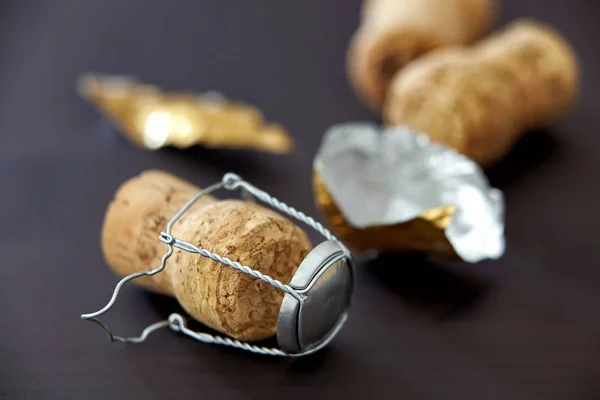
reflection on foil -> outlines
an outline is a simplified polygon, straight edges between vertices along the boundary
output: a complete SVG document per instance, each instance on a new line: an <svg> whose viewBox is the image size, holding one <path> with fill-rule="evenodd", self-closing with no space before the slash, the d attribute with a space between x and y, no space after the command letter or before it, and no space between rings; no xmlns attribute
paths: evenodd
<svg viewBox="0 0 600 400"><path fill-rule="evenodd" d="M448 255L454 254L466 261L476 262L486 258L498 258L504 253L504 205L502 192L490 187L484 174L476 163L444 145L431 143L425 135L416 133L405 127L392 127L385 129L366 123L350 123L334 126L327 133L314 162L316 200L334 231L352 246L360 250L374 249L382 251L404 249L424 251Z"/></svg>
<svg viewBox="0 0 600 400"><path fill-rule="evenodd" d="M211 92L201 95L185 92L164 92L157 87L140 83L133 78L124 76L85 75L78 83L78 89L81 96L93 104L114 123L131 142L146 149L153 150L166 146L185 148L198 144L210 147L233 148L247 148L274 153L289 153L293 147L293 139L280 125L267 123L258 108L227 100L222 94Z"/></svg>

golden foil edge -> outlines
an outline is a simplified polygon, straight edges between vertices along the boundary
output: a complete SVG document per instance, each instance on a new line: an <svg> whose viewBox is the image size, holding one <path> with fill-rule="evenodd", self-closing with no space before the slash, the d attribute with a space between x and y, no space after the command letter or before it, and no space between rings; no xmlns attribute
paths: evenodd
<svg viewBox="0 0 600 400"><path fill-rule="evenodd" d="M274 153L289 153L294 147L293 139L285 129L279 125L265 122L263 114L255 107L228 100L219 95L204 96L183 92L165 92L155 86L142 84L130 77L118 76L84 75L77 84L79 95L94 105L98 110L112 121L125 137L138 146L152 150L167 146L186 148L199 144L207 147L230 148L245 148Z"/></svg>
<svg viewBox="0 0 600 400"><path fill-rule="evenodd" d="M347 221L329 191L320 173L314 169L313 174L313 186L316 205L320 210L328 225L336 236L356 251L363 252L370 250L375 250L380 252L401 251L417 251L441 255L446 257L460 259L446 235L445 232L457 207L453 205L440 207L426 211L416 218L405 222L391 225L384 225L374 226L362 229L351 226Z"/></svg>

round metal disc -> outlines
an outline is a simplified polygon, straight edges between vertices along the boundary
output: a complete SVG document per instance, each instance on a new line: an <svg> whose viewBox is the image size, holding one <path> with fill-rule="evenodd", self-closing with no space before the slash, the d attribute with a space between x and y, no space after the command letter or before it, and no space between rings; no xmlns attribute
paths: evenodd
<svg viewBox="0 0 600 400"><path fill-rule="evenodd" d="M328 343L337 333L346 319L346 311L349 305L353 289L354 274L352 261L347 251L338 241L325 241L313 249L300 265L290 284L301 296L302 300L286 293L279 314L277 329L277 337L279 345L283 350L289 353L302 353L322 347Z"/></svg>

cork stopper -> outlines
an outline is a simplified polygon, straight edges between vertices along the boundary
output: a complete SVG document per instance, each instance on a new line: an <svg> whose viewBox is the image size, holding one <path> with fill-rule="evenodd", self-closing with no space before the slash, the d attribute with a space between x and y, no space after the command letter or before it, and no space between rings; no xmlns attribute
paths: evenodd
<svg viewBox="0 0 600 400"><path fill-rule="evenodd" d="M520 21L509 26L506 30L481 41L470 47L438 50L414 62L396 75L389 91L384 113L386 122L393 125L407 125L428 135L433 140L455 148L484 166L493 164L505 155L523 132L543 126L562 116L571 106L575 100L578 88L579 73L576 58L570 45L552 28L534 21Z"/></svg>
<svg viewBox="0 0 600 400"><path fill-rule="evenodd" d="M176 249L163 272L151 277L144 277L134 281L149 290L174 297L193 318L216 330L241 340L259 340L274 336L283 293L267 284L206 258ZM173 235L200 247L248 266L285 283L289 282L301 262L311 250L311 244L304 231L276 212L253 203L235 200L220 200L207 196L200 199L173 227ZM168 247L157 239L175 213L201 189L164 172L149 171L124 183L118 191L106 214L102 235L102 246L108 265L120 276L157 267Z"/></svg>
<svg viewBox="0 0 600 400"><path fill-rule="evenodd" d="M365 0L363 4L361 24L352 39L348 53L347 67L350 80L357 94L372 108L377 111L381 110L391 81L396 73L413 60L434 49L442 47L465 44L474 40L491 27L496 13L496 0Z"/></svg>

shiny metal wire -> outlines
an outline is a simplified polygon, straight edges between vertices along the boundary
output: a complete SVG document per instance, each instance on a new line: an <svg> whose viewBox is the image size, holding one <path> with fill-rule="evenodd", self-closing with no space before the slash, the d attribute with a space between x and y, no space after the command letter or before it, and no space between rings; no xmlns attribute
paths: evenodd
<svg viewBox="0 0 600 400"><path fill-rule="evenodd" d="M237 175L232 173L226 173L221 181L208 187L201 191L185 204L168 223L165 232L161 232L159 240L168 245L168 250L162 258L159 266L152 270L138 272L125 277L118 282L113 291L111 298L103 308L95 312L81 315L81 318L96 323L106 331L110 340L125 343L141 343L153 332L162 328L169 327L172 331L179 332L203 343L216 344L237 348L264 355L296 357L311 354L320 348L297 354L287 353L279 349L253 345L233 339L190 330L187 326L184 317L175 313L171 314L168 319L154 323L145 328L138 337L123 337L115 335L98 317L109 311L114 305L124 285L130 281L143 276L151 276L161 272L165 269L167 261L171 256L176 248L205 257L260 280L284 292L293 296L299 301L303 301L302 296L290 286L283 283L247 266L241 264L180 239L173 237L171 232L174 225L201 197L221 189L234 190L240 189L243 197L249 199L256 198L293 218L306 224L320 233L328 240L337 240L325 227L312 218L280 201L245 181Z"/></svg>

